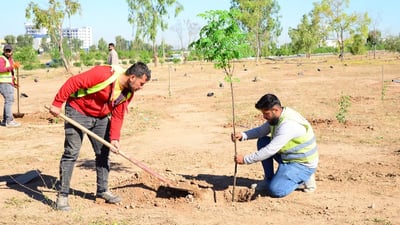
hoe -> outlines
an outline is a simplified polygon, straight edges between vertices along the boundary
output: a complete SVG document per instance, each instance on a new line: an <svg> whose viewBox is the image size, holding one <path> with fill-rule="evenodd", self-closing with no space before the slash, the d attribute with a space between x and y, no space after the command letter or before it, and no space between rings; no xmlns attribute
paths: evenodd
<svg viewBox="0 0 400 225"><path fill-rule="evenodd" d="M137 166L146 172L155 177L160 181L165 184L165 187L171 189L171 191L175 191L181 193L194 194L194 190L193 190L189 187L179 187L173 184L173 182L148 167L140 161L128 156L123 152L120 149L117 154L121 156ZM110 143L91 131L86 128L74 120L68 117L62 113L58 115L64 120L73 125L98 141L111 149L111 148L115 147ZM49 110L50 108L47 106L44 107Z"/></svg>

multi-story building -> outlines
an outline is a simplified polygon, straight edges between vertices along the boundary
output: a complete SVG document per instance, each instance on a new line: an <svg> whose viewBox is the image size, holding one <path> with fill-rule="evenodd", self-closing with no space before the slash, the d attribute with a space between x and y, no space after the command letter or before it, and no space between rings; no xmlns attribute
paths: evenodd
<svg viewBox="0 0 400 225"><path fill-rule="evenodd" d="M69 38L73 38L78 39L82 41L82 45L81 48L86 50L90 49L89 48L92 44L92 28L90 27L83 27L79 28L64 28L63 31L63 37Z"/></svg>
<svg viewBox="0 0 400 225"><path fill-rule="evenodd" d="M86 50L90 49L89 48L92 44L92 28L90 27L83 27L79 28L64 28L63 31L63 37L68 38L74 38L78 39L82 41L82 45L81 48ZM43 28L39 29L35 28L34 24L27 23L25 24L26 34L31 35L34 39L34 48L39 50L41 42L44 37L48 37L47 38L48 43L50 40L47 33L47 28Z"/></svg>
<svg viewBox="0 0 400 225"><path fill-rule="evenodd" d="M25 26L26 34L31 35L33 38L33 48L39 50L40 52L40 46L43 38L47 38L47 42L50 42L50 39L47 34L47 29L45 28L41 28L39 29L35 28L35 25L30 23L25 23Z"/></svg>

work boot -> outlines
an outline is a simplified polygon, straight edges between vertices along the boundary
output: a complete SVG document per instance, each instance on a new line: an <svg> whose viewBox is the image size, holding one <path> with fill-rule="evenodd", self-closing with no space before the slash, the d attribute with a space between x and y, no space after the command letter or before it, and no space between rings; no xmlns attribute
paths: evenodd
<svg viewBox="0 0 400 225"><path fill-rule="evenodd" d="M68 202L68 196L59 195L56 202L56 209L62 211L69 211L71 209Z"/></svg>
<svg viewBox="0 0 400 225"><path fill-rule="evenodd" d="M310 193L315 191L317 187L315 179L315 172L310 178L309 180L299 185L298 189L303 191L306 192Z"/></svg>
<svg viewBox="0 0 400 225"><path fill-rule="evenodd" d="M251 189L255 189L257 191L266 191L268 190L269 182L270 181L264 180L262 181L251 185Z"/></svg>
<svg viewBox="0 0 400 225"><path fill-rule="evenodd" d="M107 192L97 193L96 196L97 197L104 199L106 203L115 204L121 202L121 198L119 196L115 195L109 191L105 191Z"/></svg>

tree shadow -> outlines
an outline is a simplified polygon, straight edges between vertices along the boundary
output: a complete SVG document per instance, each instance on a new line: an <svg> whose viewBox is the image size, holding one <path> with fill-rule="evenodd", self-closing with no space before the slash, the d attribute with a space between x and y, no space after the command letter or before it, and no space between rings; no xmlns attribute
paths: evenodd
<svg viewBox="0 0 400 225"><path fill-rule="evenodd" d="M60 184L58 178L51 175L44 174L37 170L38 176L27 182L19 183L16 178L25 175L23 174L12 174L8 175L0 176L0 182L4 182L4 185L0 186L0 189L11 189L23 193L30 198L42 203L42 204L50 206L51 208L55 208L55 201L51 200L45 193L57 193L60 189ZM76 196L86 199L95 201L95 197L93 193L89 193L74 189L70 188L70 194Z"/></svg>

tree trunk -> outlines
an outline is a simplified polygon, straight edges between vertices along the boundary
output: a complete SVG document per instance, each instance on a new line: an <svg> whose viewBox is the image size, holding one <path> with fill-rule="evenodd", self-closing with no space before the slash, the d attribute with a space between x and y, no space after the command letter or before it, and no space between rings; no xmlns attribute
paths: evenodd
<svg viewBox="0 0 400 225"><path fill-rule="evenodd" d="M341 61L344 61L344 41L343 37L344 29L341 29L340 32L340 40L339 45L340 43L339 47L340 45L340 53L339 57Z"/></svg>
<svg viewBox="0 0 400 225"><path fill-rule="evenodd" d="M62 60L64 68L65 68L67 73L70 74L71 74L71 72L69 62L66 58L64 54L63 48L62 44L63 44L62 30L60 28L59 33L59 38L55 37L55 35L53 36L54 40L56 40L58 47L59 52L61 60Z"/></svg>

